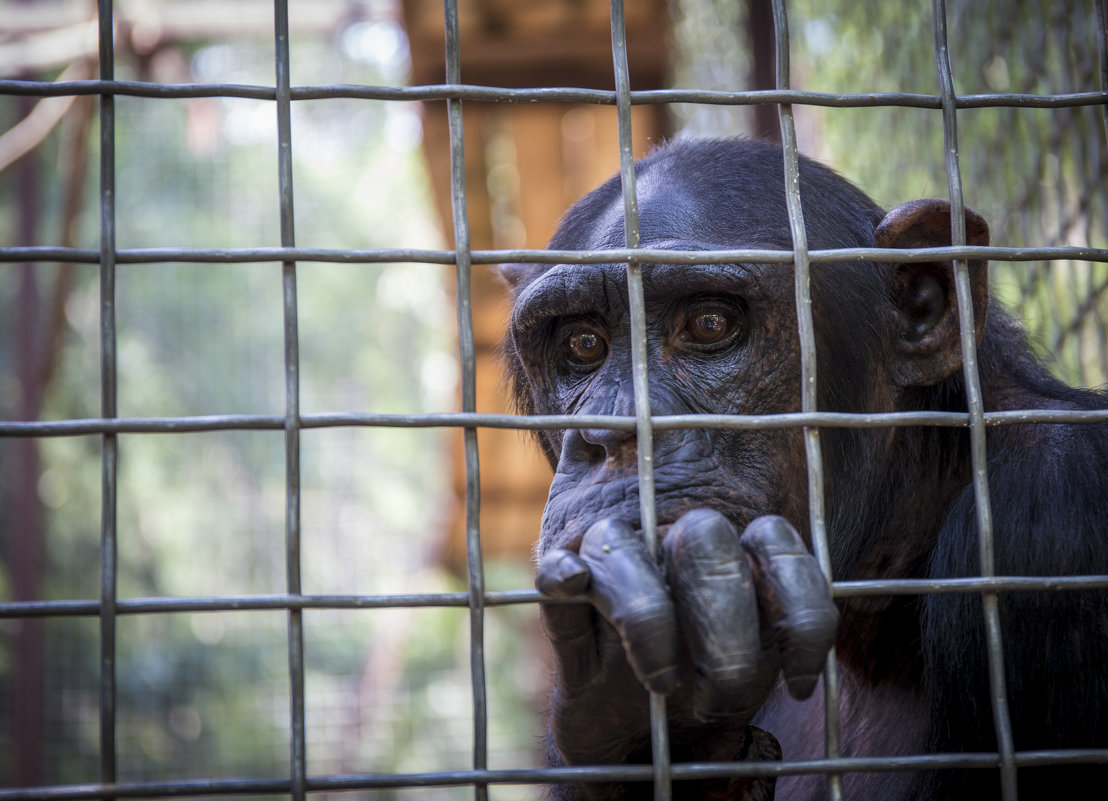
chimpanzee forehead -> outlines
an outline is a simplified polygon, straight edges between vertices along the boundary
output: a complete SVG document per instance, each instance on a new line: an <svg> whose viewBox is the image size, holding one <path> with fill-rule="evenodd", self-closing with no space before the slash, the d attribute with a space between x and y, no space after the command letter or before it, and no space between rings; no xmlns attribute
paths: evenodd
<svg viewBox="0 0 1108 801"><path fill-rule="evenodd" d="M764 143L739 140L685 140L672 142L636 163L636 190L640 245L671 239L708 243L715 248L790 247L791 239L784 189L784 173L780 148ZM869 244L882 211L853 185L827 168L802 158L800 184L810 247L844 247ZM600 249L625 247L624 204L618 175L577 203L567 212L550 244L555 249Z"/></svg>
<svg viewBox="0 0 1108 801"><path fill-rule="evenodd" d="M773 202L773 198L764 198L760 206L746 201L734 191L721 191L706 181L699 181L671 164L647 164L639 169L636 184L639 244L644 247L676 247L679 242L699 243L698 249L715 249L749 247L789 247L791 243L790 229L783 202ZM567 216L552 246L556 248L593 250L625 247L627 243L622 194L613 191L574 207Z"/></svg>
<svg viewBox="0 0 1108 801"><path fill-rule="evenodd" d="M781 148L767 143L733 139L725 140L677 140L636 163L636 189L640 247L649 248L692 249L791 249L792 240L785 198ZM800 158L800 183L808 245L812 249L872 246L874 232L884 213L869 197L833 171L811 160ZM624 204L620 179L617 175L575 203L563 217L549 244L550 249L592 251L625 248ZM509 278L519 296L535 281L557 267L516 265Z"/></svg>

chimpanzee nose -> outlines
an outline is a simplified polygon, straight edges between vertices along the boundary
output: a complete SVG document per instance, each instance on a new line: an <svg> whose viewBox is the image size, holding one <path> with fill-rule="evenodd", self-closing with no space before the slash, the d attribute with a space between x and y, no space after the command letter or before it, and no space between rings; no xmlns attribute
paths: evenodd
<svg viewBox="0 0 1108 801"><path fill-rule="evenodd" d="M616 387L614 392L581 409L579 414L602 415L625 418L622 422L628 427L620 428L593 428L571 429L567 431L563 443L562 457L597 464L607 461L610 467L618 466L635 468L637 464L637 431L630 424L636 417L636 405L628 386L626 382ZM650 409L652 416L688 413L687 405L678 395L665 391L663 387L651 386ZM655 432L653 440L656 447L668 432Z"/></svg>
<svg viewBox="0 0 1108 801"><path fill-rule="evenodd" d="M602 429L583 429L578 432L582 440L589 445L593 446L593 450L598 452L594 456L601 456L609 460L634 460L636 447L636 432L632 430ZM599 449L603 449L603 454L598 453Z"/></svg>

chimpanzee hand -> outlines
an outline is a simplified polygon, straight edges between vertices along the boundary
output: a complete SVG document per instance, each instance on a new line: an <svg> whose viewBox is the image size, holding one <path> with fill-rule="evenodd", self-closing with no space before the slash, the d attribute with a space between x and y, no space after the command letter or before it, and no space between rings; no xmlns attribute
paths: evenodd
<svg viewBox="0 0 1108 801"><path fill-rule="evenodd" d="M662 569L647 552L640 535L622 521L607 518L590 526L576 552L554 547L541 558L536 583L541 592L557 597L585 596L592 604L543 604L542 620L555 657L555 678L552 735L562 758L570 764L622 762L649 740L648 708L641 687L671 696L668 708L671 729L692 746L686 758L733 759L739 756L726 750L747 739L746 728L783 671L790 694L799 699L810 696L837 628L838 614L825 579L794 528L781 517L758 517L740 535L719 512L703 509L687 512L670 528L663 541Z"/></svg>

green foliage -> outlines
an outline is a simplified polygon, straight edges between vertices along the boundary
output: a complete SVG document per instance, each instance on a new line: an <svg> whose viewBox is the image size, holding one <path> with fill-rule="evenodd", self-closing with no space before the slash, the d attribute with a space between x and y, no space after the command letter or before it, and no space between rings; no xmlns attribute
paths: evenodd
<svg viewBox="0 0 1108 801"><path fill-rule="evenodd" d="M966 203L990 221L993 244L1013 247L1069 245L1103 247L1108 240L1108 201L1103 190L1108 176L1105 118L1099 106L1052 109L1002 108L960 110L956 118L961 178ZM1095 11L1090 0L1066 0L1047 4L1027 0L1004 3L948 2L947 32L955 89L959 95L997 93L1059 94L1102 90L1098 76ZM939 93L930 4L800 2L790 4L790 26L794 33L794 87L836 93L896 92ZM849 110L796 107L801 149L830 163L857 182L887 208L918 197L948 196L941 114L934 110L887 108ZM994 293L1024 321L1031 339L1051 365L1069 382L1096 386L1108 381L1108 360L1103 322L1108 300L1108 265L1099 262L994 262L991 267Z"/></svg>

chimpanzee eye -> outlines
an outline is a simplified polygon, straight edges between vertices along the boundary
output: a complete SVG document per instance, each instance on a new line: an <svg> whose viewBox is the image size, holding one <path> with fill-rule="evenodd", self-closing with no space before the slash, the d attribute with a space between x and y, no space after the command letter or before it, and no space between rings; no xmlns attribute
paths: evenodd
<svg viewBox="0 0 1108 801"><path fill-rule="evenodd" d="M689 323L687 329L691 337L696 341L707 344L718 342L728 335L732 326L732 322L728 316L718 311L706 312L696 315Z"/></svg>
<svg viewBox="0 0 1108 801"><path fill-rule="evenodd" d="M566 326L563 330L561 341L561 349L567 361L576 366L581 367L594 366L606 358L608 351L608 343L602 333L595 328L579 323L575 325Z"/></svg>
<svg viewBox="0 0 1108 801"><path fill-rule="evenodd" d="M679 343L699 349L715 350L732 344L742 333L742 310L730 304L711 303L709 304L695 304L686 310L683 327L678 331L676 339Z"/></svg>

